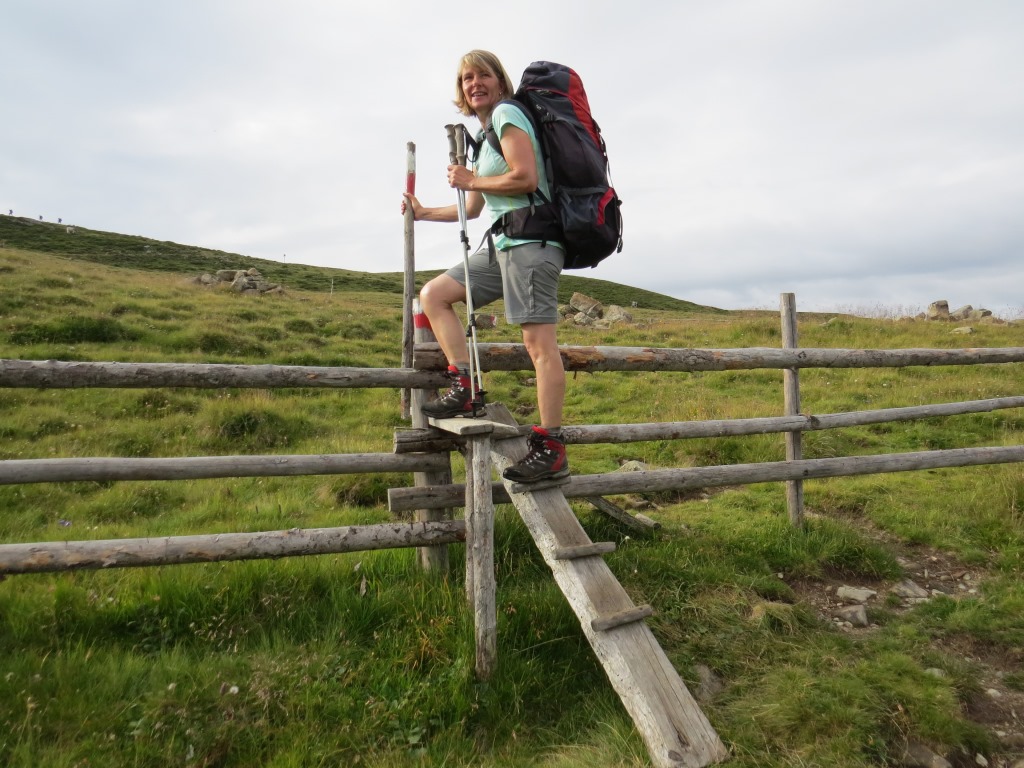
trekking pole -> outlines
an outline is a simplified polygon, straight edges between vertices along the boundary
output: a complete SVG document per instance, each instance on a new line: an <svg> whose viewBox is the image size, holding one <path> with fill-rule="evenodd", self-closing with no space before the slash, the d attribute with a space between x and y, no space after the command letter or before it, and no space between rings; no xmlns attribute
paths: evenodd
<svg viewBox="0 0 1024 768"><path fill-rule="evenodd" d="M467 220L465 191L457 189L457 207L461 230L460 237L463 247L464 273L466 285L467 324L466 333L469 343L469 371L471 400L474 417L478 408L484 408L484 393L477 339L477 328L470 281L470 270L469 259L470 245L467 232ZM465 166L466 160L464 125L445 125L448 136L450 161L452 165Z"/></svg>

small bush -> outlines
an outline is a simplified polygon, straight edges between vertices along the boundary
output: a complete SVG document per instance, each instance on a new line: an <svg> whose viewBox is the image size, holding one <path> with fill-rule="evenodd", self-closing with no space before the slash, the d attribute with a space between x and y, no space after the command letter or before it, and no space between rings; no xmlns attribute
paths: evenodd
<svg viewBox="0 0 1024 768"><path fill-rule="evenodd" d="M387 505L387 493L390 488L408 486L409 482L408 476L395 473L381 473L370 475L347 475L337 478L332 484L331 489L338 504L344 506L358 506L371 507Z"/></svg>
<svg viewBox="0 0 1024 768"><path fill-rule="evenodd" d="M219 416L212 425L213 437L211 441L213 447L220 450L231 451L258 452L285 447L299 440L310 429L304 419L285 417L272 410L252 408L240 411L231 411Z"/></svg>
<svg viewBox="0 0 1024 768"><path fill-rule="evenodd" d="M11 332L10 337L12 344L25 345L39 343L62 343L66 344L89 343L110 343L137 340L142 336L139 332L111 318L99 317L72 316L49 323L33 323L20 326Z"/></svg>
<svg viewBox="0 0 1024 768"><path fill-rule="evenodd" d="M284 327L289 333L316 334L316 329L310 321L303 319L293 319L286 322Z"/></svg>
<svg viewBox="0 0 1024 768"><path fill-rule="evenodd" d="M179 413L194 414L200 410L200 402L193 396L160 390L150 390L137 395L132 403L126 407L125 414L143 418L161 418Z"/></svg>
<svg viewBox="0 0 1024 768"><path fill-rule="evenodd" d="M263 346L251 340L216 332L204 332L194 341L199 351L209 354L229 355L243 357L258 357L262 358L268 356L268 350Z"/></svg>
<svg viewBox="0 0 1024 768"><path fill-rule="evenodd" d="M279 328L272 326L256 326L251 329L252 336L262 341L278 341L285 336Z"/></svg>
<svg viewBox="0 0 1024 768"><path fill-rule="evenodd" d="M74 294L60 294L53 297L50 301L52 304L62 306L70 306L89 307L93 303Z"/></svg>

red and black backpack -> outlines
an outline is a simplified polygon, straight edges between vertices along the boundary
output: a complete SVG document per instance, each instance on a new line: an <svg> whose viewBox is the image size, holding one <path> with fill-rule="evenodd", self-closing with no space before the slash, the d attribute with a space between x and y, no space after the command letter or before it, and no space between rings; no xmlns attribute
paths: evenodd
<svg viewBox="0 0 1024 768"><path fill-rule="evenodd" d="M520 108L531 121L540 144L553 199L535 202L532 194L530 206L505 215L493 225L491 231L515 238L558 241L565 247L566 255L564 267L570 269L593 267L612 253L622 251L621 202L611 184L606 147L598 125L591 115L588 99L579 75L569 67L551 62L537 61L528 66L512 99L505 101ZM498 138L489 123L485 129L485 138L496 151L503 155Z"/></svg>

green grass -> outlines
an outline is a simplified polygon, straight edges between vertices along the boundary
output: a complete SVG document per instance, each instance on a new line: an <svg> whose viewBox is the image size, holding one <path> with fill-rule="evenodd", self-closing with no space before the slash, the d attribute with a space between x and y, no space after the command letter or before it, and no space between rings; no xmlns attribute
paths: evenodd
<svg viewBox="0 0 1024 768"><path fill-rule="evenodd" d="M48 254L116 267L197 276L223 269L257 268L269 281L283 284L289 288L313 292L349 291L390 293L402 296L404 276L401 272L371 273L286 263L170 242L76 227L74 234L69 234L66 226L19 217L0 216L0 242L9 248ZM696 310L718 312L722 311L646 290L592 278L589 270L565 273L559 287L559 300L566 304L574 292L582 292L607 304L617 304L629 308L634 301L642 308L683 311ZM417 272L417 285L439 274L441 270ZM67 287L67 283L57 278L45 278L54 287ZM74 295L66 294L59 301L79 301Z"/></svg>
<svg viewBox="0 0 1024 768"><path fill-rule="evenodd" d="M464 597L462 547L450 547L451 571L440 578L421 573L411 550L246 562L10 577L0 583L0 764L15 766L646 766L647 752L513 508L497 509L498 668L487 684L473 679L473 619ZM999 669L1008 694L1024 689L1024 469L1007 465L806 482L807 527L790 528L781 483L645 497L662 529L639 537L579 502L572 504L592 540L618 543L606 561L636 602L653 604L652 630L692 690L702 664L722 679L725 690L701 705L740 766L874 766L896 761L905 737L972 765L977 752L995 760L1011 756L974 705ZM166 243L1 218L0 358L145 362L204 362L392 367L399 364L401 317L393 277L280 265ZM390 452L393 428L405 426L392 390L0 389L0 458ZM412 479L397 474L153 482L0 485L0 542L55 541L355 525L388 521L385 492ZM566 423L623 423L780 415L782 407L781 371L569 374ZM1024 365L801 371L802 409L819 413L1018 395ZM718 348L779 345L778 318L767 312L713 312L678 303L654 306L639 298L634 324L604 331L564 326L562 343ZM804 453L809 458L1022 443L1024 417L1011 410L805 434ZM905 612L882 596L869 606L872 630L842 633L807 600L838 583L876 585L904 578L906 556L939 553L974 574L978 590L935 599ZM626 458L669 467L782 460L782 435L571 447L576 472L611 472ZM800 315L801 345L851 348L952 347L967 344L946 325L845 316ZM196 273L256 264L287 289L284 296L251 297L189 283ZM535 402L528 372L495 372L487 377L492 398L515 408ZM1024 325L980 325L969 346L1024 346ZM517 341L517 329L500 324L483 341ZM639 295L608 283L609 296Z"/></svg>

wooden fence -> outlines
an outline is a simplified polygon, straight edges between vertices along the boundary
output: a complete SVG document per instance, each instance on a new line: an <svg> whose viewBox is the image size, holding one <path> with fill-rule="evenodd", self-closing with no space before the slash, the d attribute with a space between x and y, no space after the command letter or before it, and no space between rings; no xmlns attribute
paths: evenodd
<svg viewBox="0 0 1024 768"><path fill-rule="evenodd" d="M567 426L562 431L569 445L779 433L787 435L787 453L785 462L573 476L563 490L566 497L598 501L605 495L676 490L775 481L786 482L791 522L802 523L802 481L806 479L1024 461L1024 446L999 446L813 460L801 459L799 437L802 432L1023 407L1024 396L845 413L808 415L800 413L798 370L811 367L858 368L1024 363L1024 348L859 350L853 349L800 349L796 344L796 315L791 293L782 299L784 348L712 349L675 349L565 346L560 349L568 371L706 371L784 369L785 414L779 417L667 423ZM336 553L391 547L420 547L425 568L445 566L445 545L465 541L465 525L447 512L464 504L466 485L451 483L450 452L463 447L459 440L414 420L412 429L397 430L392 454L293 455L162 458L73 458L0 461L0 484L83 481L118 481L319 475L382 472L412 472L416 485L389 490L391 512L417 511L416 522L367 526L118 540L51 542L0 545L0 574L6 574ZM0 360L0 388L150 388L155 387L232 388L395 388L412 392L414 405L424 393L443 385L445 362L436 344L417 336L412 368L376 369L304 366L120 363ZM482 370L530 370L526 348L518 344L480 344ZM496 503L509 501L503 486L494 483L491 494Z"/></svg>

